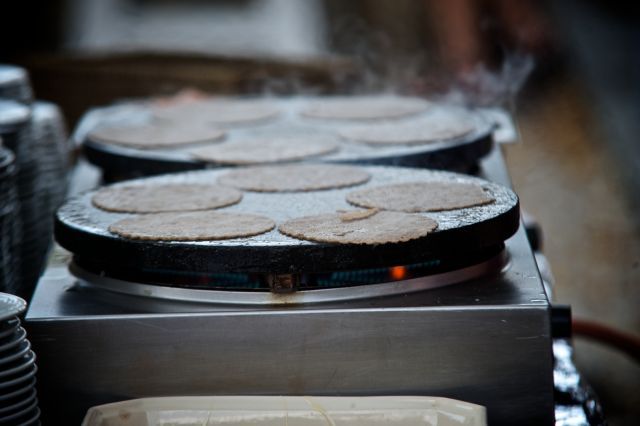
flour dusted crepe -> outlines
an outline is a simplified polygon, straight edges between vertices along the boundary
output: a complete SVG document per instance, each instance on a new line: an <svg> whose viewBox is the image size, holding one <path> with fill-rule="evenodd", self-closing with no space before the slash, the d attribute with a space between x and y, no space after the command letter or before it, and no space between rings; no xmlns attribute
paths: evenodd
<svg viewBox="0 0 640 426"><path fill-rule="evenodd" d="M426 101L418 98L394 96L357 96L352 97L335 97L331 98L314 100L307 107L302 110L302 115L312 118L347 120L361 120L392 119L405 117L421 113L428 109L430 104Z"/></svg>
<svg viewBox="0 0 640 426"><path fill-rule="evenodd" d="M343 212L335 214L325 214L298 218L287 221L279 227L279 231L284 234L295 238L318 242L349 244L379 244L404 242L420 238L425 236L436 228L437 224L434 220L420 215L397 212L383 211L376 212L364 211L362 215Z"/></svg>
<svg viewBox="0 0 640 426"><path fill-rule="evenodd" d="M109 227L109 231L126 238L145 240L190 241L216 240L237 238L258 235L269 231L275 227L274 221L264 216L233 212L199 211L195 212L178 212L147 214L124 219L113 224Z"/></svg>
<svg viewBox="0 0 640 426"><path fill-rule="evenodd" d="M495 200L485 192L481 186L469 183L431 181L433 182L417 182L394 184L359 190L348 193L346 198L349 203L363 208L377 208L385 210L411 212L441 211L458 209L482 205L490 203Z"/></svg>
<svg viewBox="0 0 640 426"><path fill-rule="evenodd" d="M236 169L228 172L218 178L218 183L246 190L260 192L280 192L309 191L347 187L367 182L370 178L370 174L361 168L351 166L312 164L294 164L292 165L261 166Z"/></svg>
<svg viewBox="0 0 640 426"><path fill-rule="evenodd" d="M363 210L338 210L338 214L341 221L346 222L365 219L372 216L376 214L381 210L378 209L367 209Z"/></svg>
<svg viewBox="0 0 640 426"><path fill-rule="evenodd" d="M406 122L394 124L382 124L356 127L339 130L339 135L346 139L373 145L413 145L455 139L471 133L475 128L474 123L468 115L458 114L447 115L440 114Z"/></svg>
<svg viewBox="0 0 640 426"><path fill-rule="evenodd" d="M259 137L250 139L231 141L222 144L190 150L193 157L204 161L222 164L245 165L293 161L300 160L311 157L327 154L338 149L338 143L325 137L317 136L290 136L286 137Z"/></svg>
<svg viewBox="0 0 640 426"><path fill-rule="evenodd" d="M199 123L187 122L183 123L177 122L167 122L161 123L153 122L148 124L138 125L105 127L97 128L88 133L88 138L93 141L134 148L143 149L171 148L185 145L219 141L224 137L225 132L210 125Z"/></svg>
<svg viewBox="0 0 640 426"><path fill-rule="evenodd" d="M211 184L195 184L185 183L183 184L123 184L106 187L100 190L93 196L92 201L95 206L104 210L116 212L143 213L149 213L204 210L213 209L238 203L242 197L242 193L232 188Z"/></svg>
<svg viewBox="0 0 640 426"><path fill-rule="evenodd" d="M239 99L235 100L222 98L223 99L207 98L172 105L160 106L155 106L153 114L157 118L166 120L177 121L202 122L222 125L247 124L266 121L273 119L279 114L279 110L274 104L264 100L259 100Z"/></svg>

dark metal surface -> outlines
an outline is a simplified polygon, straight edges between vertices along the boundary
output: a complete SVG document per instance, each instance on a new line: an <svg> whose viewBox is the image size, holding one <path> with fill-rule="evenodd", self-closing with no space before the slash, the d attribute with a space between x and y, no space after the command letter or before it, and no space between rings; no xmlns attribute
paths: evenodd
<svg viewBox="0 0 640 426"><path fill-rule="evenodd" d="M245 193L241 203L219 210L253 213L268 216L278 224L292 218L354 208L345 201L345 196L350 190L392 183L432 180L447 180L480 184L495 199L494 203L477 207L424 214L438 221L438 229L425 237L404 243L373 245L345 245L309 242L288 237L275 230L255 237L215 241L185 242L140 241L122 238L107 231L110 224L132 215L101 211L91 204L92 193L85 194L68 202L58 211L55 229L56 239L62 246L81 257L112 265L133 266L141 269L230 272L311 272L386 266L421 262L434 255L478 250L501 243L515 232L519 224L519 208L517 196L507 188L478 178L445 172L375 166L365 167L373 176L368 183L351 188L295 193ZM148 178L137 182L212 182L226 170L219 169Z"/></svg>
<svg viewBox="0 0 640 426"><path fill-rule="evenodd" d="M475 130L465 136L445 141L409 146L372 146L362 143L346 141L336 138L340 145L340 151L312 160L325 162L431 168L458 171L468 171L481 158L489 153L493 145L492 133L495 127L493 120L479 110L468 111L475 125ZM194 159L187 152L188 148L148 150L141 150L102 143L88 138L87 134L94 126L145 122L150 120L150 114L146 107L128 104L94 110L85 115L74 135L77 142L84 142L84 152L90 162L102 168L107 179L118 180L126 178L217 167ZM299 108L312 98L290 98L272 101L282 108L282 113L275 120L251 126L229 128L228 140L241 139L250 136L280 135L286 133L335 135L335 131L341 128L366 125L362 122L329 121L299 117ZM444 110L457 108L451 107L433 107Z"/></svg>

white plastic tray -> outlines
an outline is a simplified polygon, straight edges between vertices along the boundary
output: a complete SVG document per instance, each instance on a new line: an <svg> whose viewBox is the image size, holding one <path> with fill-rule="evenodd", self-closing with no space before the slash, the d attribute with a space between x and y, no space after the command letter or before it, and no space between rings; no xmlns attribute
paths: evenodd
<svg viewBox="0 0 640 426"><path fill-rule="evenodd" d="M244 425L275 426L344 426L384 425L475 426L486 426L486 409L482 406L446 398L405 396L379 397L324 397L260 396L217 396L213 397L171 397L138 399L92 407L87 414L81 426L183 426Z"/></svg>

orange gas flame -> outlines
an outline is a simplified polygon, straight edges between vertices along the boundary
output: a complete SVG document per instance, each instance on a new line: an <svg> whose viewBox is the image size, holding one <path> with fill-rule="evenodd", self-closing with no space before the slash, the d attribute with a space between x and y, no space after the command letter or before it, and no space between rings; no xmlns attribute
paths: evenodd
<svg viewBox="0 0 640 426"><path fill-rule="evenodd" d="M390 274L392 279L395 280L401 280L407 277L407 271L406 267L402 266L395 266L390 268Z"/></svg>

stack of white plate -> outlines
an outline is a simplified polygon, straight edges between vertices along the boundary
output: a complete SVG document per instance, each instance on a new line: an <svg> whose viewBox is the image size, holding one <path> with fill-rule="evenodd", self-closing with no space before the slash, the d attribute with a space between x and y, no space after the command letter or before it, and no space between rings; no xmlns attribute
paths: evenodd
<svg viewBox="0 0 640 426"><path fill-rule="evenodd" d="M40 414L35 385L36 381L35 376L37 369L35 362L36 358L26 337L26 331L22 328L18 316L26 309L26 302L18 297L0 292L0 425L38 425Z"/></svg>
<svg viewBox="0 0 640 426"><path fill-rule="evenodd" d="M17 196L16 205L17 210L14 216L14 222L11 226L16 228L16 237L17 245L14 250L20 261L13 285L1 290L16 294L23 286L24 277L34 267L30 263L33 256L33 248L24 243L24 236L38 235L39 218L42 213L38 211L38 194L35 190L38 173L37 162L34 156L34 144L30 134L31 111L29 107L17 102L0 99L0 135L4 147L12 152L15 157L14 165L15 173L13 184Z"/></svg>
<svg viewBox="0 0 640 426"><path fill-rule="evenodd" d="M2 142L0 139L0 252L0 291L10 291L15 288L18 277L20 262L18 255L18 247L20 236L20 227L18 224L18 200L15 185L15 160L13 154L9 150L2 147Z"/></svg>
<svg viewBox="0 0 640 426"><path fill-rule="evenodd" d="M25 69L17 66L5 64L0 64L0 98L9 99L25 103L30 103L33 99L33 94L30 83L28 74Z"/></svg>
<svg viewBox="0 0 640 426"><path fill-rule="evenodd" d="M22 266L20 287L11 292L29 300L46 262L46 258L52 243L54 213L63 202L68 185L67 174L69 167L70 151L61 112L54 104L38 101L31 104L31 119L28 125L30 151L29 158L34 160L35 178L31 181L29 190L21 193L31 195L25 202L25 207L21 211L24 222L21 242L22 254L21 260ZM21 170L21 175L27 175L26 170ZM22 161L29 161L26 157Z"/></svg>
<svg viewBox="0 0 640 426"><path fill-rule="evenodd" d="M14 274L14 283L10 286L0 287L0 291L6 291L29 300L46 262L46 258L52 241L54 213L65 198L68 182L67 176L71 149L67 139L60 110L53 104L37 101L28 106L14 101L0 99L0 135L3 141L3 146L13 152L15 173L14 184L17 195L17 215L13 226L19 233L16 240L19 244L15 251L19 257L18 271Z"/></svg>

